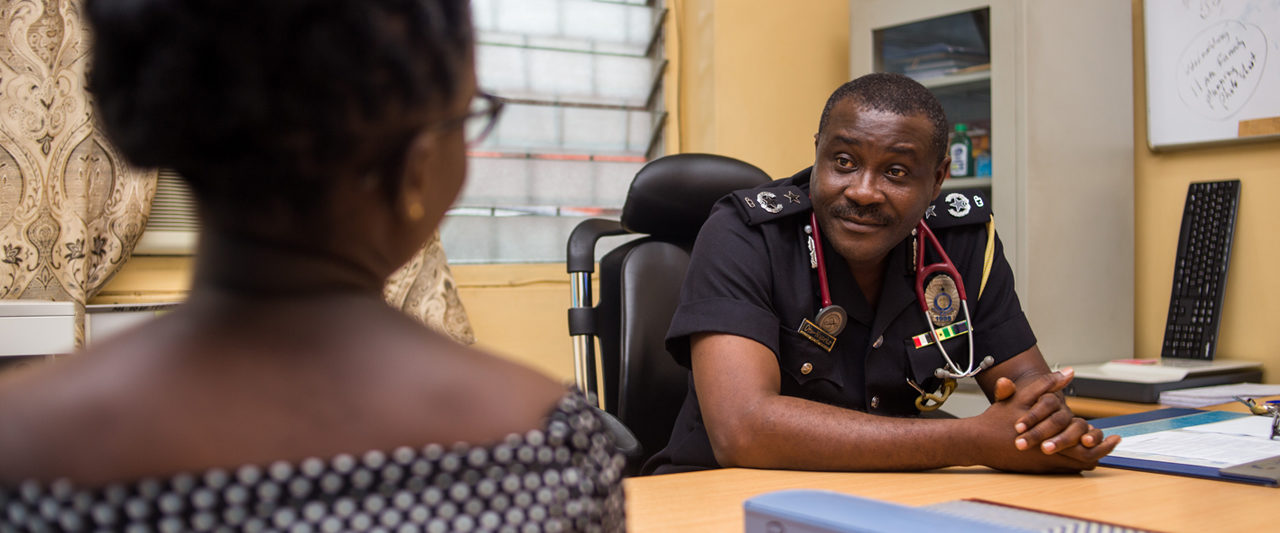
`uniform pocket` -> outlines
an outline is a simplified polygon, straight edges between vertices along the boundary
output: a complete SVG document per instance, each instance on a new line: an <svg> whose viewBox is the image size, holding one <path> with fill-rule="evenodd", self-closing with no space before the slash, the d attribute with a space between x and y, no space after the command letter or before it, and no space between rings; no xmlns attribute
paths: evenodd
<svg viewBox="0 0 1280 533"><path fill-rule="evenodd" d="M844 388L843 374L839 364L839 357L835 352L830 353L797 332L786 328L780 328L781 333L779 337L780 347L779 362L783 371L802 387L816 386L825 383L838 388Z"/></svg>
<svg viewBox="0 0 1280 533"><path fill-rule="evenodd" d="M941 385L941 381L935 377L936 370L940 368L947 369L946 362L941 351L936 343L916 348L913 339L909 338L905 342L912 379L928 391L934 390ZM969 334L965 333L943 341L942 346L950 358L961 370L965 370L969 363ZM974 369L978 365L975 360Z"/></svg>

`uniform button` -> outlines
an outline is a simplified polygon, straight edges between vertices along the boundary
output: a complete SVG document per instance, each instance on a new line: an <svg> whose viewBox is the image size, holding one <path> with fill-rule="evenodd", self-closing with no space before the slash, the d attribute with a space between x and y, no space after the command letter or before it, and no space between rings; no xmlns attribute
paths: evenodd
<svg viewBox="0 0 1280 533"><path fill-rule="evenodd" d="M878 337L873 344L872 348L878 348L882 345L884 340L883 335L879 337Z"/></svg>
<svg viewBox="0 0 1280 533"><path fill-rule="evenodd" d="M879 407L880 401L879 397L877 396L873 396L871 400L871 407L874 409Z"/></svg>
<svg viewBox="0 0 1280 533"><path fill-rule="evenodd" d="M805 362L801 367L800 371L804 375L808 375L812 371L813 367L811 363Z"/></svg>

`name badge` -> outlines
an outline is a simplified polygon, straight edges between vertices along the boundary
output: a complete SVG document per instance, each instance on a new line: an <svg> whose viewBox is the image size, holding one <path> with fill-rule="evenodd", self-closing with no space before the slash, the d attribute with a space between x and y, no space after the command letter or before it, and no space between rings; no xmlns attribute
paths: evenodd
<svg viewBox="0 0 1280 533"><path fill-rule="evenodd" d="M836 341L836 337L805 317L798 328L797 332L829 353L833 348Z"/></svg>

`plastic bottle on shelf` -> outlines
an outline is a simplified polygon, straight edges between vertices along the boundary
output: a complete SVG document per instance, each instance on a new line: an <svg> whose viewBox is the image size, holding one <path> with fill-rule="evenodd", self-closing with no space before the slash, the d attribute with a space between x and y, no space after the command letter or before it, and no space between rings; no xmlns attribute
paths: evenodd
<svg viewBox="0 0 1280 533"><path fill-rule="evenodd" d="M976 175L978 177L990 177L992 172L992 163L990 151L982 151L977 153L974 158Z"/></svg>
<svg viewBox="0 0 1280 533"><path fill-rule="evenodd" d="M972 176L974 171L972 142L967 133L968 126L963 123L957 123L949 145L948 153L951 158L951 177L967 177Z"/></svg>
<svg viewBox="0 0 1280 533"><path fill-rule="evenodd" d="M992 174L992 160L990 148L989 135L984 135L979 138L975 144L973 153L974 165L974 175L978 177L990 177Z"/></svg>

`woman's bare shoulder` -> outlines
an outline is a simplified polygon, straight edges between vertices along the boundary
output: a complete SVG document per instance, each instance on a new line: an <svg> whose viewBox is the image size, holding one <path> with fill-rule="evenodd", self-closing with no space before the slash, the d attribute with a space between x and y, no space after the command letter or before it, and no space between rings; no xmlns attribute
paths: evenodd
<svg viewBox="0 0 1280 533"><path fill-rule="evenodd" d="M55 363L0 376L0 470L2 478L46 477L50 472L91 481L320 456L410 445L496 442L512 434L540 428L568 390L565 384L499 355L455 343L440 334L391 327L367 329L354 342L346 332L321 333L301 346L277 351L264 350L261 343L209 342L167 346L155 353L129 339ZM138 333L151 340L168 334L165 330Z"/></svg>
<svg viewBox="0 0 1280 533"><path fill-rule="evenodd" d="M85 380L72 360L46 363L37 363L4 372L0 377L0 481L14 481L11 477L41 470L57 463L66 451L80 446L87 448L96 440L90 435L107 429L114 419L113 409L97 394L101 380Z"/></svg>
<svg viewBox="0 0 1280 533"><path fill-rule="evenodd" d="M471 347L458 346L447 355L448 362L440 365L448 367L446 382L433 389L432 395L438 399L438 405L451 405L475 417L477 428L483 425L478 420L487 419L496 424L489 431L504 432L499 426L532 428L537 426L568 391L568 384L560 383L543 373L499 355ZM462 407L456 402L466 402Z"/></svg>

